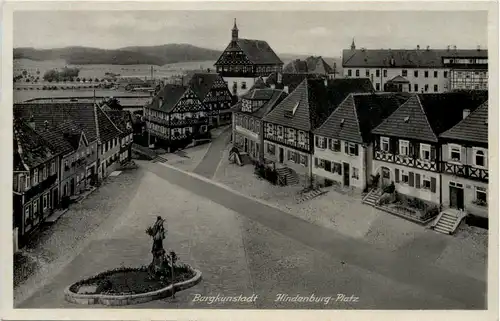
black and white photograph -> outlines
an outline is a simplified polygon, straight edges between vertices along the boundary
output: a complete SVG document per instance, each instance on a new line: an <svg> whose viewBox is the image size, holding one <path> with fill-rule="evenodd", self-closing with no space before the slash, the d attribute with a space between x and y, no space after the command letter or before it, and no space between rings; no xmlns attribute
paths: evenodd
<svg viewBox="0 0 500 321"><path fill-rule="evenodd" d="M222 3L186 7L151 3L119 9L96 9L63 1L59 10L57 5L12 11L9 56L9 78L1 99L11 98L4 115L12 125L2 139L12 141L12 171L12 198L6 216L4 248L13 248L12 256L2 254L12 269L13 309L130 309L147 318L148 309L241 310L490 310L499 286L487 277L497 268L498 190L493 191L491 169L497 165L498 83L497 42L491 44L496 5L455 9L453 3L438 10L399 10L383 5L377 9L343 10L332 2L328 11L311 2L307 10L293 9L293 4L241 3L224 8Z"/></svg>

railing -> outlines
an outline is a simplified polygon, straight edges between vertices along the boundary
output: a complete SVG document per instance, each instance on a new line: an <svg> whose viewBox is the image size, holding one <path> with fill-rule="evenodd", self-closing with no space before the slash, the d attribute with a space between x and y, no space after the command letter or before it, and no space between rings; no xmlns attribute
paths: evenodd
<svg viewBox="0 0 500 321"><path fill-rule="evenodd" d="M388 162L421 169L431 171L437 171L438 167L436 161L432 161L424 160L403 155L399 155L377 150L374 155L374 159Z"/></svg>
<svg viewBox="0 0 500 321"><path fill-rule="evenodd" d="M469 165L455 164L446 162L442 162L440 170L444 173L450 174L467 178L474 179L482 181L488 181L488 170L475 167Z"/></svg>

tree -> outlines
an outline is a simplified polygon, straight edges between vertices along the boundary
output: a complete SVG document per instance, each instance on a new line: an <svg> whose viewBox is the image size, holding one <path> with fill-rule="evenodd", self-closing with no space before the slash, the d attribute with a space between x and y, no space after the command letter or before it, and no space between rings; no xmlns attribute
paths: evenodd
<svg viewBox="0 0 500 321"><path fill-rule="evenodd" d="M27 75L28 74L26 70L24 70L23 69L22 74L25 78Z"/></svg>
<svg viewBox="0 0 500 321"><path fill-rule="evenodd" d="M80 78L78 76L76 79L77 82L80 82Z"/></svg>
<svg viewBox="0 0 500 321"><path fill-rule="evenodd" d="M97 78L95 78L94 82L99 82L99 79Z"/></svg>

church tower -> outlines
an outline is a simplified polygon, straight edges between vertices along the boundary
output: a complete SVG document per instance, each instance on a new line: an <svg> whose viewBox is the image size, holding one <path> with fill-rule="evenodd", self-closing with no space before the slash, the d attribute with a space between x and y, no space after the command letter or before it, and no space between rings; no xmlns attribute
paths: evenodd
<svg viewBox="0 0 500 321"><path fill-rule="evenodd" d="M236 42L238 39L238 31L239 31L237 27L236 21L236 17L234 20L234 25L232 29L232 41Z"/></svg>
<svg viewBox="0 0 500 321"><path fill-rule="evenodd" d="M353 38L351 46L351 50L355 50L356 48L354 40L354 38Z"/></svg>

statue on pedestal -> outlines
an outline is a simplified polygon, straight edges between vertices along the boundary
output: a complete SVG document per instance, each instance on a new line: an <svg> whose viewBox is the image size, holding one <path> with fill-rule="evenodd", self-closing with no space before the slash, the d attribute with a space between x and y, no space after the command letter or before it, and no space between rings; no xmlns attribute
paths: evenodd
<svg viewBox="0 0 500 321"><path fill-rule="evenodd" d="M153 258L152 262L149 267L150 271L153 275L158 276L166 275L170 270L170 268L163 245L163 241L165 238L166 231L164 227L164 220L159 215L154 225L146 230L146 233L153 238L152 252Z"/></svg>

